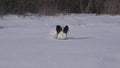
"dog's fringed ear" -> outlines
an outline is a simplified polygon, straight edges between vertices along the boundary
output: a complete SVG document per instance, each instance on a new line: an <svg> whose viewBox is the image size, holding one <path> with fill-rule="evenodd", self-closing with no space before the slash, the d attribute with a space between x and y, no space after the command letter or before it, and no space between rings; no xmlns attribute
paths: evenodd
<svg viewBox="0 0 120 68"><path fill-rule="evenodd" d="M66 25L63 30L64 33L67 33L69 31L69 27Z"/></svg>
<svg viewBox="0 0 120 68"><path fill-rule="evenodd" d="M61 33L59 32L62 31L62 28L59 24L58 26L57 24L56 28L57 34Z"/></svg>

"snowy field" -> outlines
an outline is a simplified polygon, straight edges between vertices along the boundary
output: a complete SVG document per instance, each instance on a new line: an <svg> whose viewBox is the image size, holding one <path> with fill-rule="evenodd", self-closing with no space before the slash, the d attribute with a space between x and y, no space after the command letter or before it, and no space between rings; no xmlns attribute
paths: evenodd
<svg viewBox="0 0 120 68"><path fill-rule="evenodd" d="M100 16L84 14L72 14L70 15L47 16L39 16L41 17L35 16L30 16L26 17L13 15L8 15L1 18L0 19L0 68L120 68L120 16L118 15L119 16L100 15ZM61 40L53 39L50 34L55 28L58 24L63 26L65 25L69 25L70 29L67 40Z"/></svg>

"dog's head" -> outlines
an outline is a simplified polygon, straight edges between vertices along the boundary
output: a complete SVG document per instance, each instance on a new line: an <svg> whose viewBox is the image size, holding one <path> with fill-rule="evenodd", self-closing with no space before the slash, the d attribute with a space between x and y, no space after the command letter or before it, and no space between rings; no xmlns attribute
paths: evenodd
<svg viewBox="0 0 120 68"><path fill-rule="evenodd" d="M57 39L62 39L63 40L67 38L67 34L69 30L69 27L67 25L64 27L59 26L61 25L57 25L56 28L57 35Z"/></svg>

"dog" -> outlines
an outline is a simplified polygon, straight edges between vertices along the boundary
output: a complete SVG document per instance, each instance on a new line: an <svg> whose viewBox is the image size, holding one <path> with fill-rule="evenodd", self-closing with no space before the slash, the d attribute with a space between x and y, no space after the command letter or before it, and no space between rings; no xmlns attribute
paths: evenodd
<svg viewBox="0 0 120 68"><path fill-rule="evenodd" d="M67 34L69 30L69 26L67 25L64 27L59 26L61 25L56 25L56 29L54 33L53 32L53 36L55 39L66 40L67 38Z"/></svg>

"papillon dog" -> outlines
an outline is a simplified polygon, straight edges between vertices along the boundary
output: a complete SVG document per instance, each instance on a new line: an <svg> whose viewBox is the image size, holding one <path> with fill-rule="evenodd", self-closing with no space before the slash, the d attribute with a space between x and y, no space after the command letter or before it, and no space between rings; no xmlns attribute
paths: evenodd
<svg viewBox="0 0 120 68"><path fill-rule="evenodd" d="M67 25L64 27L59 26L61 25L57 25L56 28L55 32L53 33L53 37L56 39L66 40L67 38L67 34L69 30L69 27Z"/></svg>

